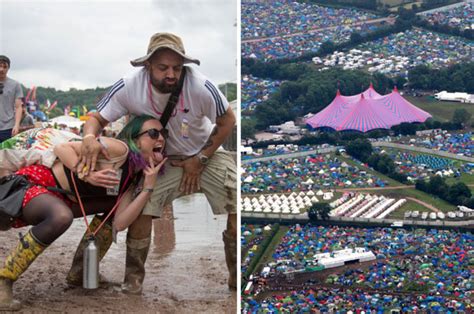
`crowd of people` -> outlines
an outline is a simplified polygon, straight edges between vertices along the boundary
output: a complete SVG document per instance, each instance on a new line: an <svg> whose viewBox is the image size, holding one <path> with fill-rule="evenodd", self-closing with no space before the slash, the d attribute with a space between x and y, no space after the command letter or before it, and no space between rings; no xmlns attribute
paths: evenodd
<svg viewBox="0 0 474 314"><path fill-rule="evenodd" d="M347 25L379 18L377 15L352 8L336 8L326 7L309 3L299 2L288 0L280 0L269 2L257 2L253 3L245 2L242 3L241 16L242 32L241 36L243 40L254 38L271 37L298 33L300 32L305 33L311 30L316 29L331 27L339 25Z"/></svg>
<svg viewBox="0 0 474 314"><path fill-rule="evenodd" d="M281 192L304 191L321 188L368 187L386 186L388 183L360 167L350 165L337 157L329 154L310 154L306 156L294 158L278 159L263 161L251 161L242 165L241 186L242 194L258 192Z"/></svg>
<svg viewBox="0 0 474 314"><path fill-rule="evenodd" d="M445 25L462 30L467 29L472 29L474 20L474 2L465 2L455 7L444 10L437 10L434 12L424 13L423 16L430 24L441 24Z"/></svg>
<svg viewBox="0 0 474 314"><path fill-rule="evenodd" d="M277 80L272 80L262 79L255 77L251 75L243 75L241 85L241 111L252 111L261 103L267 100L271 95L277 91L282 82Z"/></svg>
<svg viewBox="0 0 474 314"><path fill-rule="evenodd" d="M373 252L377 259L367 267L349 268L338 268L324 279L324 284L342 286L348 289L360 289L361 295L367 295L370 291L383 292L389 299L377 298L365 305L374 306L385 310L393 306L400 308L410 305L408 309L434 307L446 309L452 305L461 309L471 306L469 301L472 297L473 275L469 265L474 261L470 253L474 248L474 238L472 233L447 230L426 229L362 228L352 227L301 225L292 225L276 246L267 266L271 267L270 273L275 274L303 269L315 254L334 251L346 248L362 247ZM251 298L244 299L243 308L251 309L262 309L266 306L298 306L295 308L301 310L301 306L312 306L292 302L286 303L277 298L270 297L264 302L257 302ZM346 308L353 295L345 293L343 289L336 289L341 292L333 296L340 299L339 309ZM324 288L319 288L311 293L325 295L320 305L332 303ZM267 289L277 290L276 286Z"/></svg>

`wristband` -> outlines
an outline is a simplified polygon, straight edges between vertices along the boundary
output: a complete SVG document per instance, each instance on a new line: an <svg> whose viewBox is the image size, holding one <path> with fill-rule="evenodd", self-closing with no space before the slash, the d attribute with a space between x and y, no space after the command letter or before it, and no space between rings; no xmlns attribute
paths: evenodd
<svg viewBox="0 0 474 314"><path fill-rule="evenodd" d="M84 136L83 139L84 139L91 136L95 138L96 136L93 134L88 134Z"/></svg>
<svg viewBox="0 0 474 314"><path fill-rule="evenodd" d="M153 193L154 189L152 188L143 188L142 191L147 192Z"/></svg>

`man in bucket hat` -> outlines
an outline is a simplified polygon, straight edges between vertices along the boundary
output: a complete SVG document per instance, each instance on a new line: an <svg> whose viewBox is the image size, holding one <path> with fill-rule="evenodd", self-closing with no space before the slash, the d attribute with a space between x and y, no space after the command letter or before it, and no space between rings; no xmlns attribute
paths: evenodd
<svg viewBox="0 0 474 314"><path fill-rule="evenodd" d="M223 150L220 146L231 133L236 119L226 99L215 85L193 67L183 66L189 63L200 64L199 60L186 55L182 41L178 36L168 33L157 33L151 37L146 56L131 61L132 66L141 67L139 71L116 82L97 105L97 112L84 124L84 133L82 157L77 169L94 170L97 156L101 150L106 154L106 150L95 138L108 123L128 114L136 115L147 114L161 119L171 93L178 88L181 75L184 75L183 87L166 127L169 133L166 151L169 158L163 175L158 179L149 201L141 215L129 228L127 236L127 252L125 277L122 291L132 293L141 293L145 271L144 266L151 240L152 218L160 217L164 206L180 196L201 191L206 195L214 214L228 214L227 228L223 233L226 261L230 273L228 282L229 288L236 289L236 257L237 253L236 202L236 166L231 154ZM74 262L66 280L71 284L82 284L82 264ZM102 258L111 243L100 243ZM82 250L78 249L74 261L81 261Z"/></svg>
<svg viewBox="0 0 474 314"><path fill-rule="evenodd" d="M0 55L0 143L15 135L19 132L22 115L22 104L21 97L23 97L23 92L20 83L8 77L7 74L10 68L10 59L4 55Z"/></svg>

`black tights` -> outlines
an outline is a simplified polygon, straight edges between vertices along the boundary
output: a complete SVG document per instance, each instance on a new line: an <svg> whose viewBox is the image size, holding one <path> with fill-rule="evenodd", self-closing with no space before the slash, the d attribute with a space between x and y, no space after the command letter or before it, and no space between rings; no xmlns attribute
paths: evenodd
<svg viewBox="0 0 474 314"><path fill-rule="evenodd" d="M37 240L46 245L50 244L65 232L69 227L75 217L83 217L79 207L75 206L71 209L66 203L57 197L49 194L41 194L30 201L23 209L23 215L22 219L28 224L34 225L31 229L32 233ZM106 201L96 200L88 205L88 201L84 205L87 214L94 214L110 210L112 204Z"/></svg>

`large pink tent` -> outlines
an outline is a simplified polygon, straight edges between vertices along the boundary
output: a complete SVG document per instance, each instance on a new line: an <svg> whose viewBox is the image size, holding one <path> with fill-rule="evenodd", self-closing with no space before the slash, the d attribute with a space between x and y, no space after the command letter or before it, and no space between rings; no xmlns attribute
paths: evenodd
<svg viewBox="0 0 474 314"><path fill-rule="evenodd" d="M334 99L327 107L317 114L306 120L306 123L313 128L329 127L338 131L349 130L353 130L365 132L375 129L389 129L393 126L405 122L409 123L416 122L423 122L430 118L430 114L418 108L406 100L401 96L396 88L389 94L385 95L381 95L376 92L371 84L369 88L361 94L350 96L342 96L339 91Z"/></svg>

